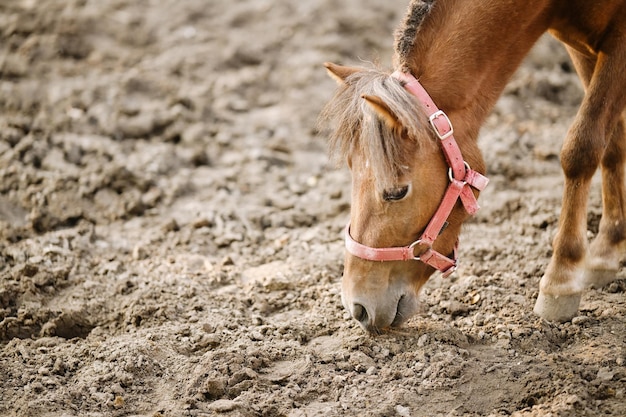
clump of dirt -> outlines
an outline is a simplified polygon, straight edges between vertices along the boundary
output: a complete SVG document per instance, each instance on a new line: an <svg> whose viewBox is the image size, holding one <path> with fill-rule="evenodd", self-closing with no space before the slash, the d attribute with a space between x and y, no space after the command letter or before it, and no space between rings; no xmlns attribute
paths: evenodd
<svg viewBox="0 0 626 417"><path fill-rule="evenodd" d="M19 0L0 5L0 374L0 416L198 416L202 415L273 416L361 415L368 416L517 416L624 415L626 382L624 270L612 285L585 293L579 315L566 324L548 324L531 314L540 277L547 263L560 205L561 177L558 156L561 141L583 93L563 48L548 38L542 39L512 80L481 133L480 142L489 166L491 185L481 196L482 210L463 231L460 270L448 280L433 277L423 292L423 312L403 329L376 337L366 335L345 314L339 298L343 253L341 232L349 216L349 172L329 166L324 139L315 131L316 117L335 87L320 64L328 60L352 64L360 58L390 63L392 36L407 2L263 1L112 1L108 2ZM590 238L596 231L602 205L598 189L590 197Z"/></svg>

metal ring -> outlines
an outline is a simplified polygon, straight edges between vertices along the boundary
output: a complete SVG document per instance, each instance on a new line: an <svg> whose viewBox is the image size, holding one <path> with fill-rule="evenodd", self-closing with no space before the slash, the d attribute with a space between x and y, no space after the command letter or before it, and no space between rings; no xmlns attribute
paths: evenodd
<svg viewBox="0 0 626 417"><path fill-rule="evenodd" d="M451 183L454 179L452 169L452 167L451 166L448 170L448 176ZM463 161L464 165L466 169L466 173L471 170L471 168L469 164L467 162Z"/></svg>
<svg viewBox="0 0 626 417"><path fill-rule="evenodd" d="M422 243L422 239L419 239L415 241L408 246L409 249L413 249L418 245ZM411 259L421 261L420 257L418 256L413 256L413 258ZM427 250L431 248L429 245Z"/></svg>

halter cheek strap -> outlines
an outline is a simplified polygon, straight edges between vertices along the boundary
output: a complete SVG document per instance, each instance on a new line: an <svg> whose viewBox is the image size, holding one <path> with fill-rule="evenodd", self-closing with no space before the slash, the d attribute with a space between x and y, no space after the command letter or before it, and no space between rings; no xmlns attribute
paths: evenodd
<svg viewBox="0 0 626 417"><path fill-rule="evenodd" d="M460 199L466 211L472 216L480 209L471 187L481 191L488 185L488 179L477 171L472 170L464 160L459 147L454 137L454 131L448 116L436 106L432 99L416 78L412 74L395 71L391 76L404 83L404 88L418 99L435 133L438 137L446 160L449 166L448 175L450 182L441 202L419 239L407 246L401 247L379 248L368 247L354 240L350 234L350 224L345 228L345 243L347 251L353 255L366 260L375 261L395 261L418 260L440 271L446 277L456 269L457 260L456 253L456 244L451 257L445 256L434 250L432 246L443 228L456 203ZM414 252L417 246L427 248L417 257Z"/></svg>

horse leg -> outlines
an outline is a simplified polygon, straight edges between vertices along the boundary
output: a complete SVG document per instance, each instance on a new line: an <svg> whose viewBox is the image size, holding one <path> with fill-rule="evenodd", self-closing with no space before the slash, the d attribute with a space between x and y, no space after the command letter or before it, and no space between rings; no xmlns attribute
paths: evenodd
<svg viewBox="0 0 626 417"><path fill-rule="evenodd" d="M602 287L615 279L622 255L626 247L626 203L624 185L624 166L626 151L626 134L622 117L611 135L601 163L602 173L602 201L603 211L598 234L590 246L585 275L585 282L587 286Z"/></svg>
<svg viewBox="0 0 626 417"><path fill-rule="evenodd" d="M540 292L534 309L535 313L548 320L559 321L569 321L577 312L582 292L589 281L597 281L599 276L616 268L618 246L624 239L624 194L623 190L624 126L620 117L626 101L622 91L626 83L626 76L623 70L623 63L620 59L626 51L625 42L614 40L612 53L599 55L594 59L567 48L586 87L586 94L576 118L565 139L561 153L561 162L565 178L563 200L558 230L553 243L554 254L540 283ZM587 198L592 176L601 163L603 174L603 195L604 213L600 233L592 246L590 270L602 272L585 274L587 248L586 229Z"/></svg>
<svg viewBox="0 0 626 417"><path fill-rule="evenodd" d="M622 255L626 249L626 201L624 185L624 165L626 157L626 132L624 126L624 120L622 116L618 121L616 128L609 137L609 141L601 161L602 179L602 201L603 211L598 234L590 245L585 274L585 283L589 286L600 287L614 280L617 272ZM569 53L586 90L587 90L597 61L595 57L586 56L571 48L567 47Z"/></svg>

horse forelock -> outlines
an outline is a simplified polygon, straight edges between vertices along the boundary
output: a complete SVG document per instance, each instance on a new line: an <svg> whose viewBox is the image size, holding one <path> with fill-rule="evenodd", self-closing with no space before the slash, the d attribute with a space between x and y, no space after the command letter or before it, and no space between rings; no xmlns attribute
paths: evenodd
<svg viewBox="0 0 626 417"><path fill-rule="evenodd" d="M418 147L434 143L425 126L424 118L419 117L421 112L415 99L407 92L399 81L382 72L373 70L365 70L351 75L322 112L322 119L328 120L335 126L330 135L329 146L331 157L337 162L343 162L354 153L361 153L368 161L378 188L383 189L397 186L400 178L411 166L411 159ZM377 115L375 111L361 96L371 95L380 97L399 121L398 128L391 128Z"/></svg>

